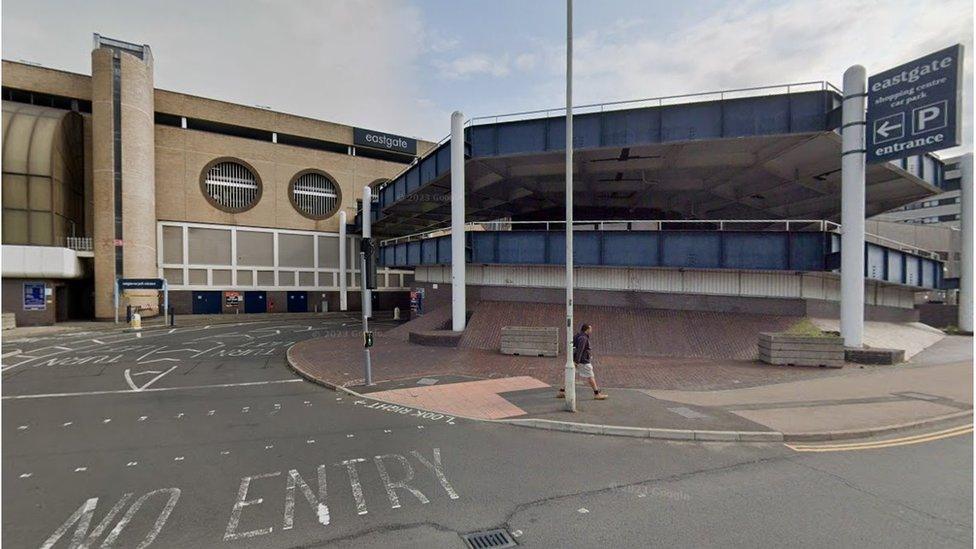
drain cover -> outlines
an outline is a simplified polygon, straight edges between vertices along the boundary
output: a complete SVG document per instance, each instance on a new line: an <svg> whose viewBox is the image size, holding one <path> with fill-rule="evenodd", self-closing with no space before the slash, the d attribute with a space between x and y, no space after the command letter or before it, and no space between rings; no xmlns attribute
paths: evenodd
<svg viewBox="0 0 976 549"><path fill-rule="evenodd" d="M475 549L516 547L517 544L506 529L495 529L465 534L461 535L462 539L466 542L469 548Z"/></svg>

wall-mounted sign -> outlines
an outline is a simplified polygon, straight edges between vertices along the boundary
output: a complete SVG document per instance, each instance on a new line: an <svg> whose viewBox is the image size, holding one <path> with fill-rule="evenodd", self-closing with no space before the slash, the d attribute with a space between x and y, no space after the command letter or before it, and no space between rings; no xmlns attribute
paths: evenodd
<svg viewBox="0 0 976 549"><path fill-rule="evenodd" d="M879 163L957 146L961 143L961 91L963 68L963 45L955 45L870 77L868 83L866 139L866 163Z"/></svg>
<svg viewBox="0 0 976 549"><path fill-rule="evenodd" d="M163 288L164 279L137 279L133 278L127 279L119 279L119 289L122 290L151 289L159 290Z"/></svg>
<svg viewBox="0 0 976 549"><path fill-rule="evenodd" d="M227 307L239 307L242 303L242 296L240 292L234 291L228 291L224 292L225 300Z"/></svg>
<svg viewBox="0 0 976 549"><path fill-rule="evenodd" d="M391 151L411 155L416 155L417 147L417 143L416 139L359 128L354 128L354 135L353 137L354 145L376 149Z"/></svg>
<svg viewBox="0 0 976 549"><path fill-rule="evenodd" d="M46 310L45 287L44 282L25 282L24 285L23 310Z"/></svg>

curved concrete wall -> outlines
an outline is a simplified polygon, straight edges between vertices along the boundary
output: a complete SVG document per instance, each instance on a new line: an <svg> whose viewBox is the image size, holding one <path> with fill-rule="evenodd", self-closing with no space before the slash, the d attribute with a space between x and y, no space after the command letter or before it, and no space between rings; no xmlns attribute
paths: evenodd
<svg viewBox="0 0 976 549"><path fill-rule="evenodd" d="M113 303L114 281L117 276L129 278L152 278L156 277L154 100L152 57L144 61L132 55L103 48L92 51L93 185L94 215L95 294L96 318L114 317ZM123 254L122 273L116 273L115 244L115 173L113 73L113 59L116 55L120 60L121 160L122 187L121 198ZM128 304L158 311L156 291L128 292L126 298L120 301L120 308Z"/></svg>

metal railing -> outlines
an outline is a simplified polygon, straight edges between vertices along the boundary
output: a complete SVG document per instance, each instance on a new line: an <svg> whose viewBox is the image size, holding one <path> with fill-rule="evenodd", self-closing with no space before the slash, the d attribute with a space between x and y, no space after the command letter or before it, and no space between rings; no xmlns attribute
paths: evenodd
<svg viewBox="0 0 976 549"><path fill-rule="evenodd" d="M91 237L65 237L64 242L64 247L77 251L93 251L93 242Z"/></svg>
<svg viewBox="0 0 976 549"><path fill-rule="evenodd" d="M637 224L641 227L635 230L661 231L670 226L690 226L692 231L706 225L712 227L700 230L734 231L748 231L823 232L842 233L842 226L836 222L820 219L758 219L674 220L658 220L637 219L633 220L581 220L573 222L574 230L634 230L632 225ZM464 226L465 231L489 231L510 230L528 226L541 228L546 231L565 226L565 220L546 221L507 221L468 222ZM870 242L931 259L942 260L937 253L909 244L871 233L865 233L865 241ZM392 245L443 236L450 234L450 225L442 225L422 232L381 240L380 246Z"/></svg>

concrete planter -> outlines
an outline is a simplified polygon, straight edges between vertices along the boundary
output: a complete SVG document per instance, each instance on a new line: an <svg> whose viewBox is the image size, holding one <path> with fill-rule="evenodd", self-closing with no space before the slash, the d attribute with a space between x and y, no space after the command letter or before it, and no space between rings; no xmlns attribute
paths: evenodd
<svg viewBox="0 0 976 549"><path fill-rule="evenodd" d="M769 364L805 366L843 367L845 360L845 351L842 338L838 336L815 337L777 333L760 333L758 348L760 360Z"/></svg>
<svg viewBox="0 0 976 549"><path fill-rule="evenodd" d="M549 356L554 357L558 355L559 343L559 329L554 327L531 327L503 326L501 340L501 353L512 355L535 356Z"/></svg>

